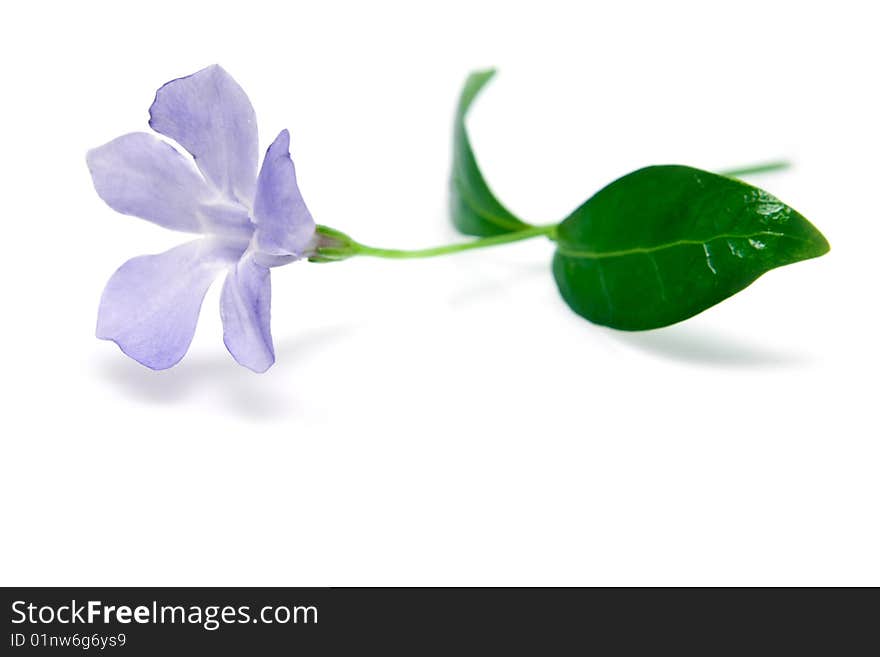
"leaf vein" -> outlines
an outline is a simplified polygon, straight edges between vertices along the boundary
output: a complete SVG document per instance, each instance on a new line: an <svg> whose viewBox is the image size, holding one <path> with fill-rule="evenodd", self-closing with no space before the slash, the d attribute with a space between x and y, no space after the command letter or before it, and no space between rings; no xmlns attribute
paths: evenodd
<svg viewBox="0 0 880 657"><path fill-rule="evenodd" d="M707 244L717 240L746 239L764 236L786 237L794 240L807 242L807 240L783 233L774 231L761 231L749 234L722 234L705 239L691 240L685 239L650 247L637 247L615 251L599 252L566 248L563 244L559 246L559 251L563 256L588 259L598 259L620 257L641 254L653 254L659 251L680 246L694 245L703 247Z"/></svg>

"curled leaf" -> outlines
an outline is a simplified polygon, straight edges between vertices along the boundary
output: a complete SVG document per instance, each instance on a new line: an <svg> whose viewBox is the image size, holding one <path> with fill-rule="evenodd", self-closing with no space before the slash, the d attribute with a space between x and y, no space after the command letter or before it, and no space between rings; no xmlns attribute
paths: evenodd
<svg viewBox="0 0 880 657"><path fill-rule="evenodd" d="M455 118L452 173L450 183L450 211L452 220L458 230L464 234L483 237L499 235L528 228L528 224L516 217L499 202L490 189L480 171L472 150L464 122L471 104L482 88L496 74L493 69L470 74L466 81L461 94Z"/></svg>

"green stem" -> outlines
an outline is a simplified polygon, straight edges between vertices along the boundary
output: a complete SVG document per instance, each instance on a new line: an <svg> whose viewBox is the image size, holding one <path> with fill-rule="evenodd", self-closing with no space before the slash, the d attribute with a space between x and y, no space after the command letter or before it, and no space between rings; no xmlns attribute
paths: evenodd
<svg viewBox="0 0 880 657"><path fill-rule="evenodd" d="M435 257L475 249L483 248L530 239L539 236L548 236L552 238L556 228L556 224L551 225L536 226L510 233L478 239L468 242L414 250L388 249L371 247L358 243L354 243L355 255L361 255L393 259L410 259Z"/></svg>
<svg viewBox="0 0 880 657"><path fill-rule="evenodd" d="M790 162L780 160L738 168L718 172L722 175L730 177L738 177L755 174L783 170L791 166Z"/></svg>
<svg viewBox="0 0 880 657"><path fill-rule="evenodd" d="M359 243L337 230L324 226L318 226L318 234L324 238L324 242L309 259L313 262L334 262L356 256L367 256L390 259L417 259L434 257L521 241L545 235L554 241L557 224L538 226L528 225L523 229L499 235L477 239L467 242L413 250L377 248ZM736 177L787 169L791 164L786 161L775 161L721 171L721 175Z"/></svg>

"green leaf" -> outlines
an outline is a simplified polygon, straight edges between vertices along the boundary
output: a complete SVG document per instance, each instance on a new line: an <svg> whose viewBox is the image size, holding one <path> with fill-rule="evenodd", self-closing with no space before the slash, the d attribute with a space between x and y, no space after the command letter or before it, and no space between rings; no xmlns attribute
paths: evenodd
<svg viewBox="0 0 880 657"><path fill-rule="evenodd" d="M481 89L494 75L494 70L471 73L462 90L455 119L453 150L453 165L450 183L451 187L450 210L452 220L458 230L464 234L483 237L499 235L517 231L530 226L516 217L499 202L489 188L480 171L471 147L464 122L469 108Z"/></svg>
<svg viewBox="0 0 880 657"><path fill-rule="evenodd" d="M560 292L573 311L596 323L623 330L640 330L658 328L689 318L747 287L761 275L774 268L825 254L830 248L824 236L800 214L766 192L738 180L684 166L652 166L632 172L599 191L560 224L556 234L558 248L553 260L553 271Z"/></svg>

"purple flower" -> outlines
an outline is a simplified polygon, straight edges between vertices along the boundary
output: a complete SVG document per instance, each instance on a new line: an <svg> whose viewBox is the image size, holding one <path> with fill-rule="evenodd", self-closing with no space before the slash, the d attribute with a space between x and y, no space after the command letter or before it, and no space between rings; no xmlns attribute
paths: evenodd
<svg viewBox="0 0 880 657"><path fill-rule="evenodd" d="M202 301L211 283L222 273L226 273L220 305L225 344L236 361L257 372L264 372L275 362L270 326L270 268L307 256L314 246L315 224L298 190L294 166L289 153L289 133L284 129L269 147L258 174L258 135L254 110L243 89L220 67L215 65L161 86L150 109L150 126L157 132L173 140L192 155L196 166L169 144L146 132L126 134L87 153L87 161L96 191L107 204L118 212L146 219L166 228L203 235L164 253L133 258L121 266L110 279L101 298L96 333L99 338L114 341L124 353L151 369L167 369L181 360L192 341Z"/></svg>

